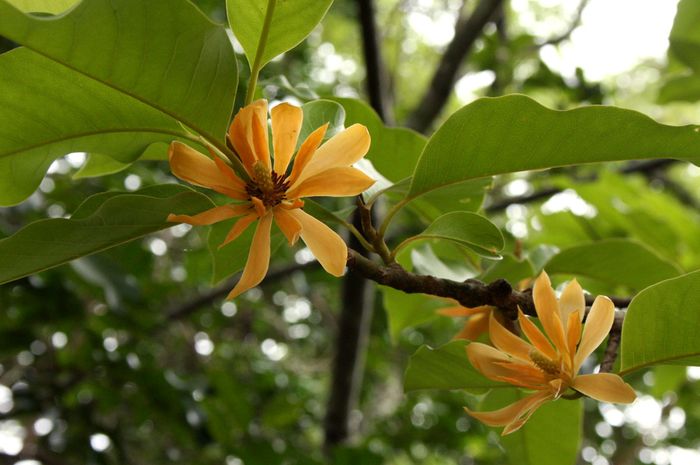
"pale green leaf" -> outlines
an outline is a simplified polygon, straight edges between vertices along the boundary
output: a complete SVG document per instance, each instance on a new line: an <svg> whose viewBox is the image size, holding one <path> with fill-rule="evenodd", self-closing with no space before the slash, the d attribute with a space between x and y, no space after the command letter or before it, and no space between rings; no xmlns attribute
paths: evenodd
<svg viewBox="0 0 700 465"><path fill-rule="evenodd" d="M258 55L258 65L261 67L277 56L289 50L301 42L323 18L331 4L333 0L227 0L227 12L229 23L236 37L241 44L252 68ZM269 8L273 8L268 31L264 31L264 24Z"/></svg>
<svg viewBox="0 0 700 465"><path fill-rule="evenodd" d="M303 115L302 127L299 134L297 146L300 146L307 137L315 130L327 123L329 124L323 140L327 140L345 129L345 111L343 107L336 102L329 100L316 100L302 105Z"/></svg>
<svg viewBox="0 0 700 465"><path fill-rule="evenodd" d="M700 270L658 283L640 292L632 301L625 317L622 334L621 357L621 372L627 373L651 365L700 365L700 339L697 334L700 327Z"/></svg>
<svg viewBox="0 0 700 465"><path fill-rule="evenodd" d="M498 252L504 248L504 239L500 230L487 219L474 213L466 212L451 212L439 217L420 234L410 239L411 241L428 239L447 240L469 248L483 256L499 258Z"/></svg>
<svg viewBox="0 0 700 465"><path fill-rule="evenodd" d="M6 0L12 5L23 12L30 13L43 13L56 14L63 13L71 7L79 2L81 0Z"/></svg>

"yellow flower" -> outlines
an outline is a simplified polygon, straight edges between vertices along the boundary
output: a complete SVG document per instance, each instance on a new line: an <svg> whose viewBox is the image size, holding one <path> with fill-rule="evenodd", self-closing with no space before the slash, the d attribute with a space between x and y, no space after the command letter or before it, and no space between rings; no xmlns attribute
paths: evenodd
<svg viewBox="0 0 700 465"><path fill-rule="evenodd" d="M472 341L477 339L482 334L488 331L489 325L489 317L492 313L493 307L489 306L481 306L473 308L466 307L459 305L455 305L450 307L441 308L437 310L437 314L453 317L468 317L462 329L452 339L466 339Z"/></svg>
<svg viewBox="0 0 700 465"><path fill-rule="evenodd" d="M317 129L309 135L294 154L303 119L302 109L283 102L271 110L272 146L275 158L271 158L268 139L268 106L266 100L258 100L240 110L230 126L228 137L250 179L244 182L232 168L217 156L209 157L180 142L172 142L169 152L170 166L176 177L195 185L208 188L232 198L235 202L214 208L193 216L181 215L170 215L167 220L195 225L208 225L239 216L221 246L225 245L237 238L248 226L257 221L250 251L241 278L229 295L229 300L259 284L267 273L270 257L270 236L273 220L292 246L300 237L327 272L336 276L343 275L347 258L347 248L343 240L328 226L303 211L303 197L324 196L351 196L361 193L373 184L373 180L351 165L363 158L369 149L370 135L364 126L356 124L335 135L322 145L328 124Z"/></svg>
<svg viewBox="0 0 700 465"><path fill-rule="evenodd" d="M635 391L616 374L606 373L578 375L581 364L602 342L609 332L614 320L614 305L606 296L598 296L592 306L585 325L582 324L585 306L583 290L575 279L567 285L558 302L548 276L543 272L536 281L532 292L537 314L545 334L519 310L519 326L529 342L508 331L492 315L489 327L490 338L495 347L478 343L471 343L467 348L467 354L473 366L490 379L512 384L536 392L499 410L488 412L475 412L465 408L470 415L490 426L504 426L503 435L516 431L527 421L534 411L544 403L558 398L570 388L594 399L607 402L630 403L636 398Z"/></svg>

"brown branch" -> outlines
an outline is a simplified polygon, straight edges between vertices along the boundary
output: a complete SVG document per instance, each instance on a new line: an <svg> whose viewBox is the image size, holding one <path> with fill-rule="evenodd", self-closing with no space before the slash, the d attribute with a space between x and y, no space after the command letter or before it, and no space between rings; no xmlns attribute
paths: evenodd
<svg viewBox="0 0 700 465"><path fill-rule="evenodd" d="M408 119L406 124L408 127L423 133L427 132L448 101L461 66L464 60L468 56L486 24L493 20L503 0L481 0L473 12L468 18L460 17L455 28L455 35L445 51L428 87L426 92Z"/></svg>

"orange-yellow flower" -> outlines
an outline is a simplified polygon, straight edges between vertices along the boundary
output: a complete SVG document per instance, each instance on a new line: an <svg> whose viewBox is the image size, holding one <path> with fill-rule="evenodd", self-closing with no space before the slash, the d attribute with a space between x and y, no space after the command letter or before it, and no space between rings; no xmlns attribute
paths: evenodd
<svg viewBox="0 0 700 465"><path fill-rule="evenodd" d="M221 246L225 245L237 238L253 223L257 222L247 261L240 279L227 298L233 298L259 284L267 273L270 257L270 239L272 222L277 225L291 245L301 238L327 272L336 276L343 275L347 258L347 248L343 240L330 228L304 211L302 198L317 196L349 196L361 193L373 184L373 180L351 165L363 158L369 149L370 135L364 126L356 124L335 135L322 145L328 124L313 131L294 154L303 119L302 109L284 102L271 110L272 146L274 157L271 157L268 138L268 106L266 100L258 100L240 110L229 128L228 137L249 177L247 181L241 179L229 165L215 155L211 158L180 142L173 142L168 153L172 172L179 178L197 186L208 188L232 198L235 202L214 208L193 216L183 215L170 215L167 220L195 225L209 225L239 216Z"/></svg>
<svg viewBox="0 0 700 465"><path fill-rule="evenodd" d="M482 334L488 331L489 325L489 318L494 308L490 306L481 306L472 308L466 307L457 304L455 305L438 309L437 313L445 316L456 317L468 317L463 327L452 339L466 339L472 341L477 339Z"/></svg>
<svg viewBox="0 0 700 465"><path fill-rule="evenodd" d="M468 413L489 426L504 426L503 435L516 431L527 421L534 411L544 403L558 398L570 388L594 399L607 402L630 403L636 398L635 391L616 374L605 373L577 375L582 363L602 342L609 332L614 320L614 305L606 296L596 297L584 326L582 322L585 306L583 290L575 279L567 285L558 302L548 276L543 272L534 283L533 295L536 311L545 334L519 310L519 327L528 340L519 337L508 331L492 315L489 326L490 339L495 347L479 343L472 343L466 348L471 364L487 377L494 380L509 383L535 392L519 401L498 410L489 412L475 412L465 408Z"/></svg>

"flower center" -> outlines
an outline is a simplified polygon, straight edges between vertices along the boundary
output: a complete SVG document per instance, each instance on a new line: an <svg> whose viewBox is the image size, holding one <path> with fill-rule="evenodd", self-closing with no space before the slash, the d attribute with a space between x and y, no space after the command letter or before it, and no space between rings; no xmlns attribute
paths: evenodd
<svg viewBox="0 0 700 465"><path fill-rule="evenodd" d="M545 373L554 376L559 376L561 372L558 364L548 358L538 351L534 349L529 352L529 357L534 364L541 370Z"/></svg>
<svg viewBox="0 0 700 465"><path fill-rule="evenodd" d="M290 187L285 174L279 175L275 171L271 171L259 161L253 166L253 176L246 186L246 191L250 198L254 197L260 199L266 207L271 208L286 200L286 191Z"/></svg>

